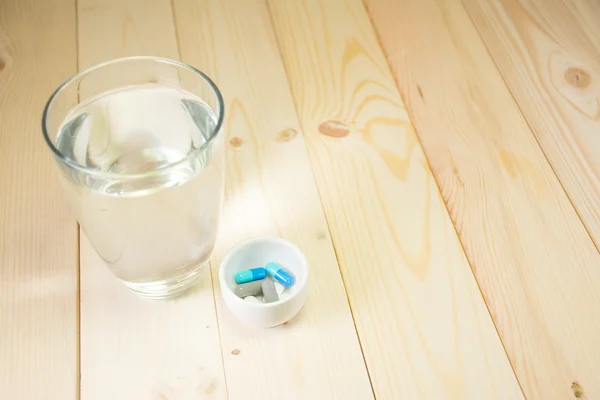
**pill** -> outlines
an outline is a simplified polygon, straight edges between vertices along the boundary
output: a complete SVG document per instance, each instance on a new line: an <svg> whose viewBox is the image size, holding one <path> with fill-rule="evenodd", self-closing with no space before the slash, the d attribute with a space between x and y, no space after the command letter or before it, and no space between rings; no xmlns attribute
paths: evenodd
<svg viewBox="0 0 600 400"><path fill-rule="evenodd" d="M258 304L262 304L261 300L254 296L248 296L244 298L244 301L251 303Z"/></svg>
<svg viewBox="0 0 600 400"><path fill-rule="evenodd" d="M274 281L274 285L276 289L278 295L280 295L284 292L285 288L280 282Z"/></svg>
<svg viewBox="0 0 600 400"><path fill-rule="evenodd" d="M270 263L266 264L265 268L268 274L273 277L276 281L280 282L283 286L288 287L294 284L294 277L288 272L276 263Z"/></svg>
<svg viewBox="0 0 600 400"><path fill-rule="evenodd" d="M245 283L262 279L266 277L267 273L265 268L253 268L255 269L244 270L239 272L235 274L235 282L239 284Z"/></svg>
<svg viewBox="0 0 600 400"><path fill-rule="evenodd" d="M238 285L235 287L234 292L238 297L243 298L250 296L256 296L262 293L261 285L262 281L254 281Z"/></svg>
<svg viewBox="0 0 600 400"><path fill-rule="evenodd" d="M263 280L262 279L261 289L262 287L263 301L266 303L271 303L279 300L279 296L278 295L272 279L268 278Z"/></svg>

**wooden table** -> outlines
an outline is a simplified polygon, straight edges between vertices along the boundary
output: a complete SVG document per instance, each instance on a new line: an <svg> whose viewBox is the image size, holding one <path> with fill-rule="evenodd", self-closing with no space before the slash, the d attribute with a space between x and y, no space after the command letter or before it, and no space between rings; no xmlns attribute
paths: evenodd
<svg viewBox="0 0 600 400"><path fill-rule="evenodd" d="M340 399L600 399L600 63L600 2L592 0L354 0L0 0L0 400L51 400ZM172 301L148 301L138 298L112 277L79 230L60 188L40 131L41 109L54 87L77 71L104 60L138 54L164 56L197 66L216 80L226 99L227 197L218 248L201 284L189 295ZM285 326L263 331L243 326L223 307L214 273L221 257L235 242L264 233L291 239L306 253L313 271L308 301L300 315Z"/></svg>

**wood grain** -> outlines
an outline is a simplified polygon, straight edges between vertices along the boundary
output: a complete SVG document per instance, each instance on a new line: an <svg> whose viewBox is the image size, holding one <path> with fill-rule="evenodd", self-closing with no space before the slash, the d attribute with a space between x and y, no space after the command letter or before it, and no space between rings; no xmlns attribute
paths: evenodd
<svg viewBox="0 0 600 400"><path fill-rule="evenodd" d="M227 311L219 296L217 305L229 395L233 399L369 399L373 396L332 244L307 155L304 141L266 7L262 0L174 0L175 12L183 60L205 71L216 80L225 97L226 121L224 128L228 145L226 199L219 247L212 262L213 276L217 273L218 263L228 248L238 241L256 235L274 235L286 238L297 244L305 253L311 269L308 300L300 314L286 325L268 330L258 330L242 325Z"/></svg>
<svg viewBox="0 0 600 400"><path fill-rule="evenodd" d="M42 3L28 0L5 0L0 3L0 170L2 174L0 181L0 398L25 400L54 399L74 400L77 396L78 368L78 293L77 224L71 216L60 186L51 153L43 139L40 124L42 110L51 93L61 82L76 72L75 13L74 3L69 0L50 0Z"/></svg>
<svg viewBox="0 0 600 400"><path fill-rule="evenodd" d="M437 188L366 12L360 1L273 0L269 4L302 127L306 133L310 156L376 396L382 399L519 399L522 395Z"/></svg>
<svg viewBox="0 0 600 400"><path fill-rule="evenodd" d="M600 256L548 163L460 2L448 0L401 1L367 0L368 8L440 188L525 395L532 399L599 398L600 388L596 373L600 367L600 312Z"/></svg>
<svg viewBox="0 0 600 400"><path fill-rule="evenodd" d="M466 1L465 5L489 50L557 175L596 244L600 247L600 157L598 153L600 146L600 36L600 7L592 1L494 1L485 2Z"/></svg>
<svg viewBox="0 0 600 400"><path fill-rule="evenodd" d="M102 399L155 399L159 400L226 399L227 395L211 280L208 270L198 286L188 295L169 301L147 301L132 293L112 275L82 233L81 254L81 400ZM118 57L147 54L179 59L171 6L168 0L134 0L123 2L116 0L79 0L79 64L82 69L96 63Z"/></svg>

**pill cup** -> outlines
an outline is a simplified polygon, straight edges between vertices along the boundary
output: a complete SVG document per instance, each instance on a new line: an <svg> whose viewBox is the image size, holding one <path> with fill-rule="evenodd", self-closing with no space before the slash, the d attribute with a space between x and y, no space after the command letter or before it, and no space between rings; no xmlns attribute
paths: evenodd
<svg viewBox="0 0 600 400"><path fill-rule="evenodd" d="M266 328L280 325L292 319L300 310L306 301L308 277L308 263L303 253L293 244L283 239L272 237L261 237L245 241L232 248L221 262L219 269L220 290L224 301L227 307L238 319L247 324L257 327ZM234 290L236 286L234 277L237 272L265 265L270 262L274 262L279 264L294 276L296 282L290 287L286 288L286 296L280 300L272 303L255 303L246 301L235 295Z"/></svg>

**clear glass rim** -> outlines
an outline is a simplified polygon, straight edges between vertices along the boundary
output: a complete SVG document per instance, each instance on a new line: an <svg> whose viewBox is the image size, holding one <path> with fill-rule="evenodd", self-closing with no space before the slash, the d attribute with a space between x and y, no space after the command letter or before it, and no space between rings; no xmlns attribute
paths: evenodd
<svg viewBox="0 0 600 400"><path fill-rule="evenodd" d="M204 73L191 65L178 61L166 58L153 56L133 56L113 59L105 62L96 64L83 70L72 76L57 87L57 89L50 96L44 108L41 122L43 135L46 142L54 154L62 162L72 168L80 171L86 174L106 178L112 177L121 179L138 178L142 178L154 175L154 174L166 172L189 160L189 158L205 150L217 135L222 125L224 118L224 103L222 95L215 83ZM154 61L187 69L195 73L204 79L212 89L217 98L219 115L217 123L206 141L198 148L194 151L189 153L182 159L157 169L141 173L125 174L110 172L106 172L85 166L65 157L55 145L49 136L46 122L49 110L56 96L70 84L85 75L95 70L111 65L129 61L139 61L141 60Z"/></svg>

